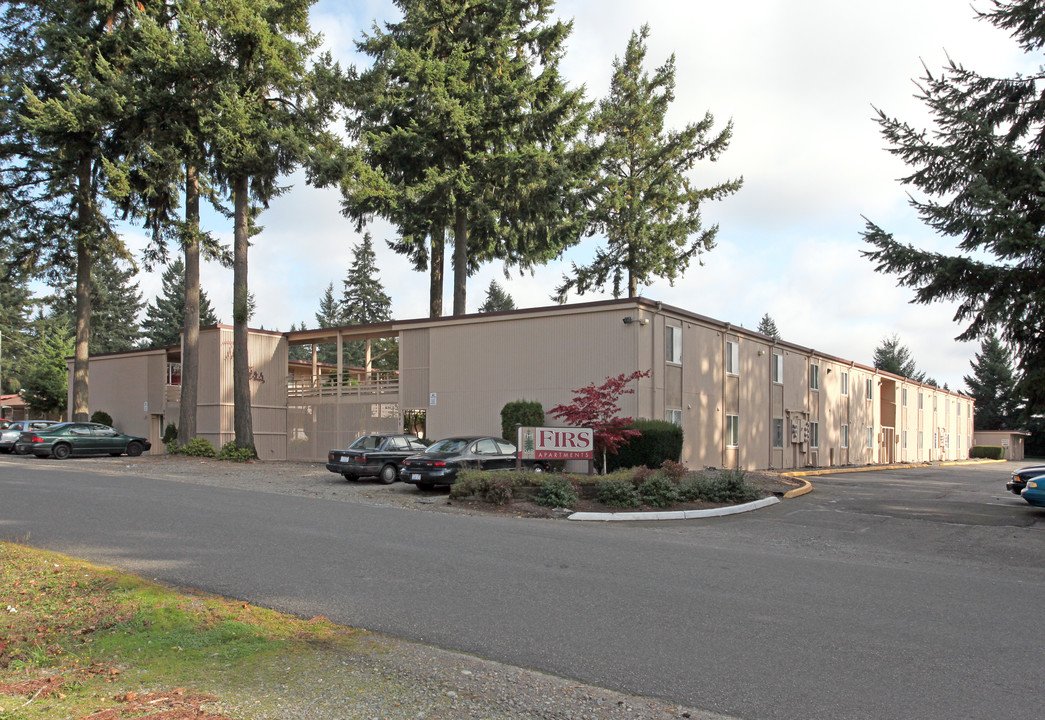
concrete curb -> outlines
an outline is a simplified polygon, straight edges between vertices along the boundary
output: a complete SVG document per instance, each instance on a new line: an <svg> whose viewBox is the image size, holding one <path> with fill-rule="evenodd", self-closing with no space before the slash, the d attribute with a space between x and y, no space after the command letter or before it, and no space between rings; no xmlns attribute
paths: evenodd
<svg viewBox="0 0 1045 720"><path fill-rule="evenodd" d="M937 462L935 465L927 462L917 463L897 463L886 465L871 465L855 467L841 467L823 468L812 470L781 473L781 477L800 478L811 476L846 473L865 472L894 469L909 469L948 466L1006 462L1006 460L978 459L974 460Z"/></svg>
<svg viewBox="0 0 1045 720"><path fill-rule="evenodd" d="M672 511L656 512L625 512L603 513L581 512L574 513L567 517L568 520L585 521L632 521L677 520L716 517L746 512L769 506L780 502L780 499L774 496L744 504L704 510Z"/></svg>

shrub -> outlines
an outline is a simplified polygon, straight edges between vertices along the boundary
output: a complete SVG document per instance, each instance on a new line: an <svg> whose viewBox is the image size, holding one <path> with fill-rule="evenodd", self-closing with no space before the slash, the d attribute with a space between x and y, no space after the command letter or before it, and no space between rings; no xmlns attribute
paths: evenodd
<svg viewBox="0 0 1045 720"><path fill-rule="evenodd" d="M168 423L164 430L162 441L165 445L168 445L176 442L178 438L178 434L177 427L172 423Z"/></svg>
<svg viewBox="0 0 1045 720"><path fill-rule="evenodd" d="M733 504L748 502L759 499L763 496L763 492L758 488L748 483L744 472L739 470L727 470L719 473L715 478L693 478L683 482L679 489L680 497L683 501L698 501Z"/></svg>
<svg viewBox="0 0 1045 720"><path fill-rule="evenodd" d="M640 498L635 486L631 481L624 479L603 479L596 484L596 499L602 504L613 507L628 508L637 507L640 503Z"/></svg>
<svg viewBox="0 0 1045 720"><path fill-rule="evenodd" d="M183 452L182 448L178 445L176 441L164 443L165 452L170 455L175 455L180 454Z"/></svg>
<svg viewBox="0 0 1045 720"><path fill-rule="evenodd" d="M502 437L513 444L518 442L516 424L526 427L535 427L544 425L545 415L542 405L539 401L520 400L509 402L504 405L501 411Z"/></svg>
<svg viewBox="0 0 1045 720"><path fill-rule="evenodd" d="M570 508L579 502L579 497L572 481L565 477L551 477L544 481L534 497L534 503L548 507Z"/></svg>
<svg viewBox="0 0 1045 720"><path fill-rule="evenodd" d="M970 451L970 458L1004 459L1005 448L1000 446L973 446Z"/></svg>
<svg viewBox="0 0 1045 720"><path fill-rule="evenodd" d="M642 502L651 507L663 508L672 506L678 502L680 497L678 487L674 482L661 475L651 475L638 487L638 494Z"/></svg>
<svg viewBox="0 0 1045 720"><path fill-rule="evenodd" d="M663 475L669 479L677 482L683 479L689 472L689 468L680 463L669 460L665 460L661 466L661 471Z"/></svg>
<svg viewBox="0 0 1045 720"><path fill-rule="evenodd" d="M113 424L113 420L110 414L100 410L96 410L90 417L90 422L106 425L111 427Z"/></svg>
<svg viewBox="0 0 1045 720"><path fill-rule="evenodd" d="M215 449L211 443L204 438L197 437L181 447L180 452L186 455L196 457L215 457L216 453Z"/></svg>
<svg viewBox="0 0 1045 720"><path fill-rule="evenodd" d="M234 441L228 441L220 450L216 457L221 460L235 462L250 462L256 458L256 453L251 449L238 447Z"/></svg>
<svg viewBox="0 0 1045 720"><path fill-rule="evenodd" d="M642 465L653 468L660 467L665 460L676 462L680 459L683 445L683 432L681 427L670 422L659 420L638 420L629 425L629 429L641 431L641 436L631 438L620 447L616 455L608 455L607 464L609 470L625 467L632 467Z"/></svg>
<svg viewBox="0 0 1045 720"><path fill-rule="evenodd" d="M522 486L533 481L529 476L537 476L533 473L517 473L507 470L495 471L463 470L458 473L450 490L450 499L476 498L482 501L502 505L510 503L514 496L513 489L517 486Z"/></svg>
<svg viewBox="0 0 1045 720"><path fill-rule="evenodd" d="M657 473L653 470L644 465L641 465L633 469L634 470L632 478L632 482L635 487L639 487L648 479Z"/></svg>
<svg viewBox="0 0 1045 720"><path fill-rule="evenodd" d="M500 476L494 476L487 480L485 489L480 498L486 502L498 505L505 505L510 503L513 497L513 484L511 479Z"/></svg>

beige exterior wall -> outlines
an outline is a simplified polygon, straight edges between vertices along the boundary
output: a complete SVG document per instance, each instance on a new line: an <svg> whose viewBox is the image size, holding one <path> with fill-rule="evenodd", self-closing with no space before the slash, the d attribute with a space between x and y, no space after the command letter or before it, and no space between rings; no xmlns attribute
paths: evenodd
<svg viewBox="0 0 1045 720"><path fill-rule="evenodd" d="M792 468L967 458L972 439L973 404L969 398L919 384L849 361L641 298L491 314L395 322L373 326L297 332L295 342L326 342L370 336L399 337L400 371L368 386L363 375L341 386L328 374L307 390L289 392L288 336L261 331L250 332L251 393L256 447L262 459L324 459L328 449L345 446L360 433L400 429L404 410L426 410L426 434L433 439L460 434L500 434L500 408L513 399L538 400L549 414L552 407L572 401L572 391L622 373L650 370L620 402L623 416L674 420L685 429L682 462L691 467ZM158 419L177 405L164 403L165 358L162 350L91 359L91 401L144 435L163 431ZM232 328L221 326L200 331L199 433L218 447L233 439ZM673 355L668 352L669 340L680 340Z"/></svg>
<svg viewBox="0 0 1045 720"><path fill-rule="evenodd" d="M1011 461L1021 461L1025 459L1025 449L1024 445L1025 437L1029 433L1008 431L976 431L974 443L977 446L988 446L1003 447L1005 451L1004 459Z"/></svg>

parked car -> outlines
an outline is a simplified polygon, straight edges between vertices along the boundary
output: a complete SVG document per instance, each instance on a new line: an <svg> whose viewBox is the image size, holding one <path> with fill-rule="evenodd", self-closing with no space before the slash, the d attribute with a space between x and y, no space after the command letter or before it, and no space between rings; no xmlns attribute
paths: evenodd
<svg viewBox="0 0 1045 720"><path fill-rule="evenodd" d="M460 469L511 469L515 467L517 453L515 445L500 438L471 436L442 439L426 449L424 453L408 457L402 463L401 474L405 482L415 484L422 490L429 490L437 486L449 486L453 484ZM548 468L544 463L527 460L522 463L527 468L545 472Z"/></svg>
<svg viewBox="0 0 1045 720"><path fill-rule="evenodd" d="M362 477L377 477L383 484L391 484L399 478L401 462L407 457L424 451L427 446L415 436L402 434L369 434L358 437L346 450L329 450L326 467L329 471L341 474L348 480L356 480Z"/></svg>
<svg viewBox="0 0 1045 720"><path fill-rule="evenodd" d="M6 429L11 425L12 421L4 419L0 419L0 430L4 430Z"/></svg>
<svg viewBox="0 0 1045 720"><path fill-rule="evenodd" d="M129 456L138 456L152 447L150 441L144 437L125 435L108 426L96 423L82 423L71 422L57 424L42 430L23 433L18 442L27 446L27 451L38 457L53 457L57 459L65 459L73 455L95 455L106 454L117 456L125 453Z"/></svg>
<svg viewBox="0 0 1045 720"><path fill-rule="evenodd" d="M1027 485L1020 495L1030 504L1039 507L1045 507L1045 477L1039 476L1029 479Z"/></svg>
<svg viewBox="0 0 1045 720"><path fill-rule="evenodd" d="M1021 495L1021 493L1026 486L1028 479L1039 476L1045 475L1045 465L1034 465L1025 467L1012 472L1010 481L1006 483L1006 488L1011 492L1017 495Z"/></svg>
<svg viewBox="0 0 1045 720"><path fill-rule="evenodd" d="M0 451L10 453L13 451L21 455L20 449L16 448L16 443L23 432L38 430L42 430L48 427L58 424L57 421L43 420L24 420L10 422L9 425L0 432Z"/></svg>

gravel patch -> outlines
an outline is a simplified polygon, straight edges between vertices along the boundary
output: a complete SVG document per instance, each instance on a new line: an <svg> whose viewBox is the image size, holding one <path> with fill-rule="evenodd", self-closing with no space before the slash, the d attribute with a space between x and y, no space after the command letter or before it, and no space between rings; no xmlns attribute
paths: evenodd
<svg viewBox="0 0 1045 720"><path fill-rule="evenodd" d="M254 669L241 687L218 687L218 707L241 720L662 720L685 718L713 720L724 716L654 699L629 695L569 679L376 634L370 634L351 651L318 647L307 656L280 657ZM207 485L435 512L480 513L473 505L448 503L446 491L423 492L408 484L381 485L375 481L348 482L321 464L289 461L240 464L176 456L146 455L136 458L99 458L59 461L49 459L21 458L11 460L59 469L126 474Z"/></svg>

